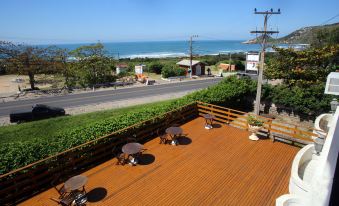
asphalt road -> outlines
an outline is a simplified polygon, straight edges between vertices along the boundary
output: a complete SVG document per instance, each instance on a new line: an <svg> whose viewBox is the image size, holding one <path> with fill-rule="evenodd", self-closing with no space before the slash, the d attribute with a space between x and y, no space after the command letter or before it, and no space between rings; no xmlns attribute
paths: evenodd
<svg viewBox="0 0 339 206"><path fill-rule="evenodd" d="M18 111L22 110L31 109L32 105L37 104L46 104L52 106L56 106L65 108L72 107L76 107L80 106L85 105L123 100L157 95L201 89L206 88L211 85L215 84L221 80L221 78L212 78L210 79L194 81L188 81L176 83L165 84L149 86L129 88L123 89L100 91L77 94L71 94L62 96L44 97L34 99L22 100L0 103L0 116L7 116L12 111Z"/></svg>

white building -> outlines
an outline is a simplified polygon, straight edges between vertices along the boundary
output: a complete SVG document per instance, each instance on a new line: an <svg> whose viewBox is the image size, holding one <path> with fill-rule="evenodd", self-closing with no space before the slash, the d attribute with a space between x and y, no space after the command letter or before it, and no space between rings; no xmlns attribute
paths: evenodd
<svg viewBox="0 0 339 206"><path fill-rule="evenodd" d="M117 64L116 67L116 74L118 74L122 72L127 72L128 68L128 65L125 63L119 63L121 64Z"/></svg>
<svg viewBox="0 0 339 206"><path fill-rule="evenodd" d="M143 71L146 70L146 65L142 64L138 65L136 65L135 68L135 74L143 74Z"/></svg>

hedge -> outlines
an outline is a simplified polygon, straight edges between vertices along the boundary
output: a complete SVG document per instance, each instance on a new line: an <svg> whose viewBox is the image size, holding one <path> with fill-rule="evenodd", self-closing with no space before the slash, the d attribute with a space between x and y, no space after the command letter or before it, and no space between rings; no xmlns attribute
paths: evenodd
<svg viewBox="0 0 339 206"><path fill-rule="evenodd" d="M55 137L47 139L38 139L34 138L30 141L10 143L5 143L0 146L0 173L2 174L21 167L49 156L60 152L99 137L129 126L139 122L167 112L174 109L187 104L193 101L200 101L217 104L228 103L229 105L233 102L239 103L244 97L253 93L253 87L255 84L250 80L239 80L234 77L230 77L216 85L200 91L195 92L182 98L168 102L157 104L151 107L145 107L119 115L103 120L98 120L95 122L85 125L79 125L77 129L63 131L55 135Z"/></svg>

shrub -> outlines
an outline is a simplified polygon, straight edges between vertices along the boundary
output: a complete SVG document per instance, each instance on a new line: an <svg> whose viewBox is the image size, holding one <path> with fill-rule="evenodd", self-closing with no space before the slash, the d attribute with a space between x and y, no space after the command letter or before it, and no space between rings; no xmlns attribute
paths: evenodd
<svg viewBox="0 0 339 206"><path fill-rule="evenodd" d="M199 101L211 103L225 106L229 107L238 108L243 105L248 101L250 97L254 95L256 90L256 83L249 79L238 79L234 76L225 79L217 85L211 86L206 89L195 92L186 96L190 101Z"/></svg>
<svg viewBox="0 0 339 206"><path fill-rule="evenodd" d="M161 74L163 66L164 65L159 62L153 62L148 65L150 71L157 74Z"/></svg>
<svg viewBox="0 0 339 206"><path fill-rule="evenodd" d="M253 126L257 126L261 127L263 124L265 122L260 119L252 115L250 115L247 117L247 121L249 125Z"/></svg>
<svg viewBox="0 0 339 206"><path fill-rule="evenodd" d="M186 74L186 70L177 66L170 65L166 65L162 68L162 72L161 73L163 78L173 77L178 76L184 76Z"/></svg>

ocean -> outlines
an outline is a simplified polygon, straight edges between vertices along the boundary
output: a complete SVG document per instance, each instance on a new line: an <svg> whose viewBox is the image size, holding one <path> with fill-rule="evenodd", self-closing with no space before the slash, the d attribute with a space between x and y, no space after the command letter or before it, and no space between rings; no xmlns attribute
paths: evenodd
<svg viewBox="0 0 339 206"><path fill-rule="evenodd" d="M119 56L119 58L157 58L174 57L187 56L189 53L189 41L154 41L152 42L125 42L107 43L103 43L105 47L107 54L116 58ZM260 51L260 45L254 44L242 44L243 41L229 40L198 40L193 42L193 53L201 55L213 55L229 53L229 52L234 53L252 51ZM89 45L87 44L60 44L59 47L64 48L71 50L83 45Z"/></svg>

